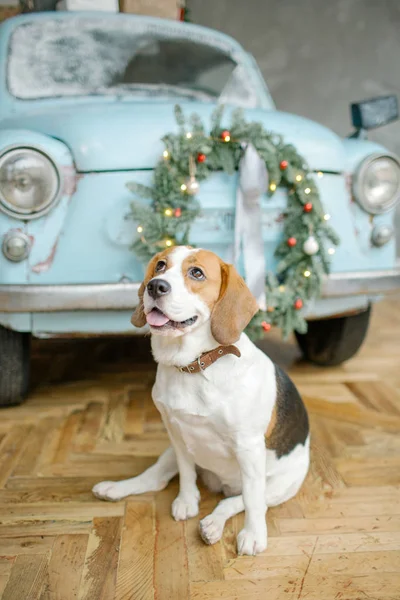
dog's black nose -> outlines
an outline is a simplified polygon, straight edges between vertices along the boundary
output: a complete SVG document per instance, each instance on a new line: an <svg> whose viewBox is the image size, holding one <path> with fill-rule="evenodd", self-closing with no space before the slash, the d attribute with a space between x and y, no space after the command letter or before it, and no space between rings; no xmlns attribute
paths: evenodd
<svg viewBox="0 0 400 600"><path fill-rule="evenodd" d="M150 296L155 299L163 295L166 295L171 292L171 286L167 281L162 279L157 278L151 280L147 285L147 290Z"/></svg>

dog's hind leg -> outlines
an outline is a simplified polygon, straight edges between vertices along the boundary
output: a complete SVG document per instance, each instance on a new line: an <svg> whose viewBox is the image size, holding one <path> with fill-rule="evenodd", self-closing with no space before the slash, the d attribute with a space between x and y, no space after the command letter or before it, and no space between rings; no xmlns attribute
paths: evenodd
<svg viewBox="0 0 400 600"><path fill-rule="evenodd" d="M221 539L225 524L228 519L245 510L242 494L224 499L217 506L212 513L204 518L200 522L200 534L204 542L208 544L215 544Z"/></svg>
<svg viewBox="0 0 400 600"><path fill-rule="evenodd" d="M159 458L156 463L145 471L140 475L129 479L117 482L107 481L100 482L93 487L92 491L95 496L100 499L112 501L117 501L127 496L151 492L159 491L165 488L170 480L178 473L178 466L173 448L169 447Z"/></svg>
<svg viewBox="0 0 400 600"><path fill-rule="evenodd" d="M209 490L215 493L221 492L223 487L220 478L214 473L208 470L204 469L200 467L197 467L197 470L200 477Z"/></svg>

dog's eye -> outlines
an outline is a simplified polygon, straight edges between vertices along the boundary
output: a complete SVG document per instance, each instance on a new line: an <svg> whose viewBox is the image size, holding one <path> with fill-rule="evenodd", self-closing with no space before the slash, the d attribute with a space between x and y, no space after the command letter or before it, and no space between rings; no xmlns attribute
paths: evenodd
<svg viewBox="0 0 400 600"><path fill-rule="evenodd" d="M189 270L189 276L194 279L199 280L204 280L205 278L205 276L203 272L200 268L196 267L194 267Z"/></svg>
<svg viewBox="0 0 400 600"><path fill-rule="evenodd" d="M166 267L166 262L164 261L158 261L158 262L155 268L155 272L159 273L160 272L164 271Z"/></svg>

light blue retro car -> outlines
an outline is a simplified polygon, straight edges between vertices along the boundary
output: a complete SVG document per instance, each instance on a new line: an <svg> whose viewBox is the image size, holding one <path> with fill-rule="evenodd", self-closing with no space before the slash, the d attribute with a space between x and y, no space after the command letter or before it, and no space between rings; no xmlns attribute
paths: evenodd
<svg viewBox="0 0 400 600"><path fill-rule="evenodd" d="M217 103L244 108L247 119L261 121L266 129L278 133L297 148L313 170L325 210L342 241L333 257L331 275L326 279L322 298L307 307L308 333L297 336L305 357L320 364L337 364L355 354L367 331L371 304L400 283L400 271L396 266L393 224L394 210L400 198L400 166L398 158L381 146L366 140L365 130L397 118L396 98L377 99L352 106L355 134L343 140L323 126L303 118L277 111L255 62L232 38L194 25L123 14L71 13L27 14L4 22L0 28L0 231L2 246L0 257L0 404L19 403L29 388L29 344L31 336L39 337L141 333L129 324L144 268L131 250L137 227L127 218L132 197L126 185L130 180L149 185L155 165L163 150L162 135L175 130L174 105L178 102L186 112L196 112L206 123ZM217 172L202 186L198 196L203 211L192 229L191 241L229 259L233 236L233 217L237 178ZM276 266L274 252L283 230L279 216L287 205L286 189L279 189L262 203L266 262L270 270Z"/></svg>

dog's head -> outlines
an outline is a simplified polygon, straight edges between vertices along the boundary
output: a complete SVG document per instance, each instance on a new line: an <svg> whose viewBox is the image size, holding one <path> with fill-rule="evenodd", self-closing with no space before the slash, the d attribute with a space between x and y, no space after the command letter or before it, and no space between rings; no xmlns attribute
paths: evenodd
<svg viewBox="0 0 400 600"><path fill-rule="evenodd" d="M149 323L152 334L178 336L184 335L209 321L212 335L219 344L228 345L236 342L251 319L258 310L257 302L233 266L225 263L216 255L209 251L180 246L162 252L153 257L148 266L144 280L139 291L139 304L132 317L132 324L139 328Z"/></svg>

